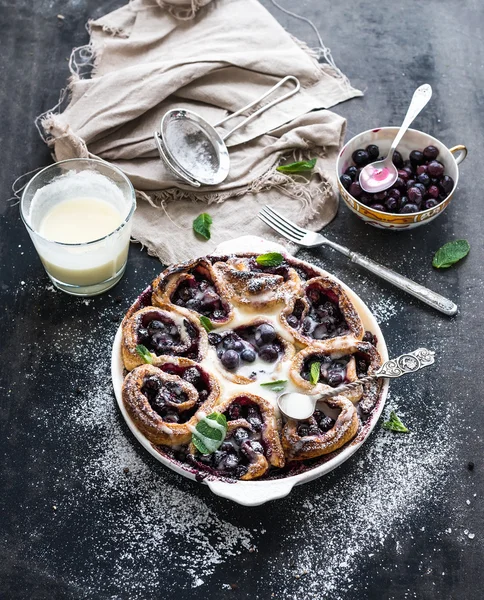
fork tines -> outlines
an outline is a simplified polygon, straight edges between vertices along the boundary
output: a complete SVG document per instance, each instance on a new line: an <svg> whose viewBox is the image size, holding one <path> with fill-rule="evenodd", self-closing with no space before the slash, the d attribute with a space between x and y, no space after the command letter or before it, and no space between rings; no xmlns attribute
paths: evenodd
<svg viewBox="0 0 484 600"><path fill-rule="evenodd" d="M297 244L304 236L307 232L299 227L294 223L285 218L272 208L266 205L259 213L258 216L263 222L283 236Z"/></svg>

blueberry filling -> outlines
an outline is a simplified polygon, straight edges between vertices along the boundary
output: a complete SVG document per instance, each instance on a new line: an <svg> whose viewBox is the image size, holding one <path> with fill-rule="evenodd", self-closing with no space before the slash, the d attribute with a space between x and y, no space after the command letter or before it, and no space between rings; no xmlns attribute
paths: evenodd
<svg viewBox="0 0 484 600"><path fill-rule="evenodd" d="M211 332L209 335L209 343L216 348L217 355L224 367L230 371L235 371L242 366L247 366L255 362L258 356L263 361L269 363L275 363L284 352L281 342L278 340L276 332L272 325L263 323L255 326L241 328L220 334Z"/></svg>
<svg viewBox="0 0 484 600"><path fill-rule="evenodd" d="M367 342L375 346L376 347L378 341L376 336L370 331L365 331L365 333L363 337L363 341L366 342Z"/></svg>
<svg viewBox="0 0 484 600"><path fill-rule="evenodd" d="M178 354L190 358L195 358L197 353L198 332L187 319L183 319L183 324L188 335L191 341L187 345L181 341L180 329L171 319L164 314L156 314L154 319L152 314L145 314L142 320L141 326L138 330L137 335L137 342L144 345L151 352L157 355L171 355Z"/></svg>
<svg viewBox="0 0 484 600"><path fill-rule="evenodd" d="M301 373L301 377L307 381L311 380L310 372L311 370L311 365L315 362L320 362L320 370L319 383L323 383L332 387L336 387L343 384L347 381L347 366L352 356L347 356L336 359L323 355L321 356L313 355L305 359Z"/></svg>
<svg viewBox="0 0 484 600"><path fill-rule="evenodd" d="M180 412L177 407L188 400L187 394L174 382L169 382L163 381L154 376L150 376L145 379L141 392L146 396L150 405L163 419L166 423L184 423L195 413L196 407L189 410Z"/></svg>
<svg viewBox="0 0 484 600"><path fill-rule="evenodd" d="M308 421L300 424L297 429L297 435L300 437L312 436L319 435L328 431L334 426L335 422L332 418L326 415L320 410L316 410Z"/></svg>
<svg viewBox="0 0 484 600"><path fill-rule="evenodd" d="M240 479L248 470L248 466L258 454L266 454L261 437L262 425L262 418L258 407L254 403L241 401L232 403L225 414L228 422L239 419L244 419L252 426L252 430L242 426L234 429L228 434L220 448L212 454L206 455L196 454L193 461L206 470L231 478Z"/></svg>
<svg viewBox="0 0 484 600"><path fill-rule="evenodd" d="M357 353L355 354L356 364L356 371L358 378L363 377L367 375L369 370L370 364L366 357L363 354Z"/></svg>
<svg viewBox="0 0 484 600"><path fill-rule="evenodd" d="M208 377L201 369L195 366L191 367L184 367L170 363L166 363L159 368L164 372L178 376L194 386L198 393L199 401L197 407L207 399L211 391L211 389Z"/></svg>
<svg viewBox="0 0 484 600"><path fill-rule="evenodd" d="M171 297L171 301L177 305L194 311L215 321L225 319L228 314L228 309L218 293L213 283L198 273L194 273L191 277L183 281L177 288Z"/></svg>
<svg viewBox="0 0 484 600"><path fill-rule="evenodd" d="M310 305L307 314L303 317L304 304L297 300L292 314L287 317L287 322L293 329L300 329L303 335L318 340L322 340L342 335L348 332L348 327L339 307L337 296L331 292L327 291L322 292L315 287L310 287L306 293Z"/></svg>

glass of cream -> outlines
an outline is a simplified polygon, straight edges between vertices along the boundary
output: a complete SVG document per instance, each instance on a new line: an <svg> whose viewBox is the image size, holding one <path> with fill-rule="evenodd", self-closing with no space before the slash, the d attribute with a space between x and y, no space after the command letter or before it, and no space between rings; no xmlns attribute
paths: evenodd
<svg viewBox="0 0 484 600"><path fill-rule="evenodd" d="M90 296L101 294L115 285L123 276L127 261L133 215L136 207L135 191L131 183L121 170L100 160L88 159L72 159L56 163L44 169L32 178L23 191L20 207L21 216L48 275L57 288L73 295Z"/></svg>

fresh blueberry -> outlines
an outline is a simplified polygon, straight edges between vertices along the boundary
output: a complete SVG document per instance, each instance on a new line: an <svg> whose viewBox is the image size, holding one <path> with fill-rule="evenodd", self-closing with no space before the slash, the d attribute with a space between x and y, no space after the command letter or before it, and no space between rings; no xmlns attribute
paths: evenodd
<svg viewBox="0 0 484 600"><path fill-rule="evenodd" d="M352 182L352 178L348 175L347 174L343 174L340 178L340 181L343 187L347 190L348 190Z"/></svg>
<svg viewBox="0 0 484 600"><path fill-rule="evenodd" d="M374 200L380 203L381 203L386 200L386 199L388 196L388 192L387 190L383 190L385 191L374 193L373 196Z"/></svg>
<svg viewBox="0 0 484 600"><path fill-rule="evenodd" d="M431 181L430 182L431 179L427 172L426 172L419 174L417 177L417 181L425 186L427 186L429 185Z"/></svg>
<svg viewBox="0 0 484 600"><path fill-rule="evenodd" d="M428 166L424 164L423 165L419 165L417 168L417 175L419 175L427 172Z"/></svg>
<svg viewBox="0 0 484 600"><path fill-rule="evenodd" d="M427 190L425 186L421 183L416 183L414 187L415 187L420 190L423 196L427 193Z"/></svg>
<svg viewBox="0 0 484 600"><path fill-rule="evenodd" d="M435 146L429 145L423 150L423 154L426 159L429 160L435 160L439 154L439 150Z"/></svg>
<svg viewBox="0 0 484 600"><path fill-rule="evenodd" d="M401 212L402 208L408 204L408 197L406 196L402 196L399 201L398 208L399 208L399 212Z"/></svg>
<svg viewBox="0 0 484 600"><path fill-rule="evenodd" d="M437 178L441 177L444 173L444 166L439 161L433 160L428 165L428 172L431 178Z"/></svg>
<svg viewBox="0 0 484 600"><path fill-rule="evenodd" d="M408 203L401 209L399 210L400 214L407 214L414 213L419 211L419 208L416 204L412 203Z"/></svg>
<svg viewBox="0 0 484 600"><path fill-rule="evenodd" d="M444 175L440 181L440 186L443 191L447 196L451 193L454 186L454 181L450 176Z"/></svg>
<svg viewBox="0 0 484 600"><path fill-rule="evenodd" d="M262 345L271 343L276 338L276 334L275 330L273 326L269 324L264 323L259 325L255 331L254 335L255 341L258 346L262 346Z"/></svg>
<svg viewBox="0 0 484 600"><path fill-rule="evenodd" d="M433 185L428 188L427 192L430 197L434 199L437 199L439 195L439 189L437 186Z"/></svg>
<svg viewBox="0 0 484 600"><path fill-rule="evenodd" d="M272 344L268 344L261 347L259 351L259 355L261 359L267 362L274 363L278 358L279 354L277 348Z"/></svg>
<svg viewBox="0 0 484 600"><path fill-rule="evenodd" d="M369 159L368 153L364 150L363 149L359 149L355 151L354 151L352 155L352 159L355 164L359 167L365 166L368 163Z"/></svg>
<svg viewBox="0 0 484 600"><path fill-rule="evenodd" d="M386 200L385 205L386 207L389 212L395 212L398 208L398 202L397 198L391 196Z"/></svg>
<svg viewBox="0 0 484 600"><path fill-rule="evenodd" d="M404 167L403 159L399 151L395 150L392 159L393 163L397 169L400 169Z"/></svg>
<svg viewBox="0 0 484 600"><path fill-rule="evenodd" d="M361 195L362 191L361 187L360 187L359 183L355 182L353 182L350 186L348 191L353 197L357 198Z"/></svg>
<svg viewBox="0 0 484 600"><path fill-rule="evenodd" d="M422 197L422 193L419 188L413 187L407 190L407 196L409 200L409 202L414 204L418 204L422 201L423 195Z"/></svg>
<svg viewBox="0 0 484 600"><path fill-rule="evenodd" d="M351 166L346 169L345 174L350 176L353 182L356 176L358 171L357 167L353 166Z"/></svg>
<svg viewBox="0 0 484 600"><path fill-rule="evenodd" d="M378 211L385 212L386 212L386 207L381 204L378 203L371 205L371 208Z"/></svg>
<svg viewBox="0 0 484 600"><path fill-rule="evenodd" d="M438 201L432 198L430 198L424 202L424 209L426 210L431 209L438 205Z"/></svg>
<svg viewBox="0 0 484 600"><path fill-rule="evenodd" d="M379 148L376 144L371 144L366 147L366 151L370 161L375 161L378 159L380 152L379 153Z"/></svg>
<svg viewBox="0 0 484 600"><path fill-rule="evenodd" d="M425 158L422 152L417 150L412 150L410 153L409 158L412 166L415 168L419 165L423 164L425 160Z"/></svg>
<svg viewBox="0 0 484 600"><path fill-rule="evenodd" d="M241 353L240 355L241 359L245 362L251 363L255 361L256 357L256 355L255 351L250 348L245 348Z"/></svg>
<svg viewBox="0 0 484 600"><path fill-rule="evenodd" d="M227 349L224 353L221 359L221 361L225 368L231 370L235 370L239 366L240 360L239 355L236 351L232 349Z"/></svg>

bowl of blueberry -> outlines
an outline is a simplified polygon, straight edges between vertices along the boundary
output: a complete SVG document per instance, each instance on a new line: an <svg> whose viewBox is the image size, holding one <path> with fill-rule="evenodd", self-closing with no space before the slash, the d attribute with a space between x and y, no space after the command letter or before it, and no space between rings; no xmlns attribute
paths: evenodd
<svg viewBox="0 0 484 600"><path fill-rule="evenodd" d="M364 166L386 156L398 131L398 127L384 127L363 132L351 139L341 150L337 163L338 184L340 193L346 205L360 218L369 224L379 228L406 229L419 226L434 219L445 210L453 197L459 178L459 164L466 158L467 150L465 146L459 145L449 149L437 139L421 131L409 129L403 138L393 156L393 162L398 170L397 180L389 189L378 193L367 193L359 186L359 173Z"/></svg>

